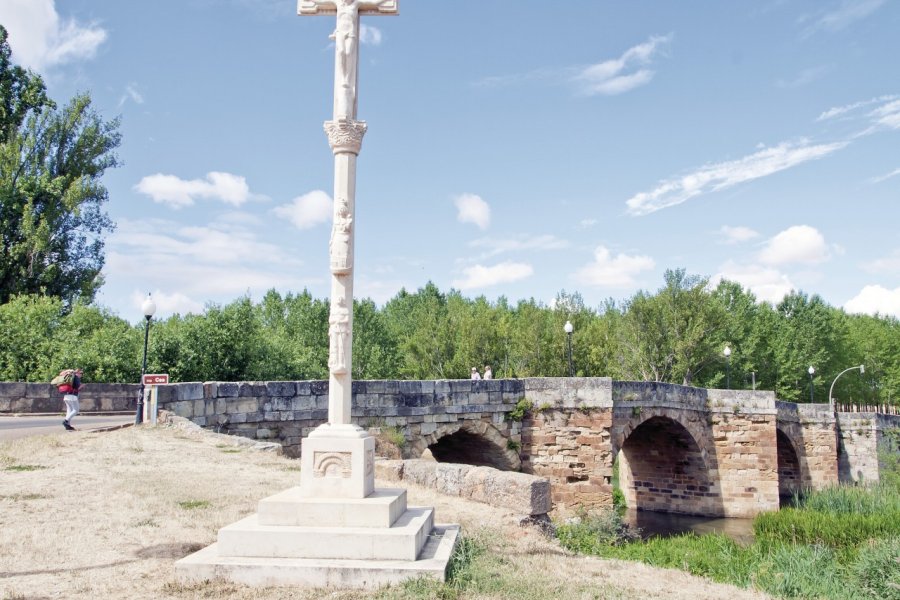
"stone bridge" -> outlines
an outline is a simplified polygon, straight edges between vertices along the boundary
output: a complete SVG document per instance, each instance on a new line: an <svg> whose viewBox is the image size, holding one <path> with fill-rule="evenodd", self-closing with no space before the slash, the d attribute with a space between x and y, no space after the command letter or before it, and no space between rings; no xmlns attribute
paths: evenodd
<svg viewBox="0 0 900 600"><path fill-rule="evenodd" d="M817 489L841 482L866 482L879 479L878 450L897 443L887 432L900 427L900 418L872 413L830 413L827 405L776 402L773 392L701 389L653 382L624 382L603 378L535 378L518 380L353 381L353 415L356 423L397 441L405 458L430 456L439 461L483 465L535 474L550 479L554 502L570 505L610 505L616 470L629 507L712 516L750 516L779 507L780 499L802 489ZM301 438L327 419L328 382L303 382L182 383L159 387L159 406L217 431L281 442L287 454L299 455ZM45 384L0 384L0 412L28 412L59 403ZM133 409L138 386L87 384L82 395L82 410Z"/></svg>

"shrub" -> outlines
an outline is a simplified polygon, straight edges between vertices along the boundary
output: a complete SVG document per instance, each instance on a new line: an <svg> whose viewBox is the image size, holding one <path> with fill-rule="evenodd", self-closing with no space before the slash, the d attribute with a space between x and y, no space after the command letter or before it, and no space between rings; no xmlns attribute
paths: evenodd
<svg viewBox="0 0 900 600"><path fill-rule="evenodd" d="M514 421L522 421L524 418L533 407L533 403L526 398L524 398L518 401L514 409L508 413L508 417Z"/></svg>

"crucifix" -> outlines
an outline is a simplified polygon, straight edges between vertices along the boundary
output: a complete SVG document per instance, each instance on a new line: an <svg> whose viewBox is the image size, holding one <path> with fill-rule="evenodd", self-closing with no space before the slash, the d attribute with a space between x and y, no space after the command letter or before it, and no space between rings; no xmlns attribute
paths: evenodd
<svg viewBox="0 0 900 600"><path fill-rule="evenodd" d="M331 293L329 323L329 386L328 423L311 433L310 437L361 437L365 432L351 424L352 390L353 247L355 223L355 196L356 162L367 127L366 122L357 120L357 93L361 15L395 15L399 13L398 0L299 0L298 15L336 15L336 28L330 37L335 43L334 103L332 120L323 124L335 158L333 222L329 250L331 278Z"/></svg>

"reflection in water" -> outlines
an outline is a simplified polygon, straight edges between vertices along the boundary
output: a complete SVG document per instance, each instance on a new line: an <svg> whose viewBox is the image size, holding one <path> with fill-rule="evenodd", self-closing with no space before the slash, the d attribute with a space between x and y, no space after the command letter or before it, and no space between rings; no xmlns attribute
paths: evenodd
<svg viewBox="0 0 900 600"><path fill-rule="evenodd" d="M692 532L698 535L713 533L721 533L742 544L750 544L753 540L752 519L706 517L660 512L629 509L623 514L623 520L631 527L636 527L640 529L641 537L645 539L653 537L669 537L684 533Z"/></svg>

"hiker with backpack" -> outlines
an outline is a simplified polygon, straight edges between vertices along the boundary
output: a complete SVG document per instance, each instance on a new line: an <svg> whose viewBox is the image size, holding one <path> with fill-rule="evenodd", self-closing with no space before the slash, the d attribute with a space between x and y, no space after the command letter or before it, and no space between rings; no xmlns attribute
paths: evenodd
<svg viewBox="0 0 900 600"><path fill-rule="evenodd" d="M69 431L76 431L70 422L79 412L79 389L81 386L81 378L84 371L80 368L64 370L55 378L50 383L57 385L58 389L63 395L63 399L66 409L66 416L62 424Z"/></svg>

